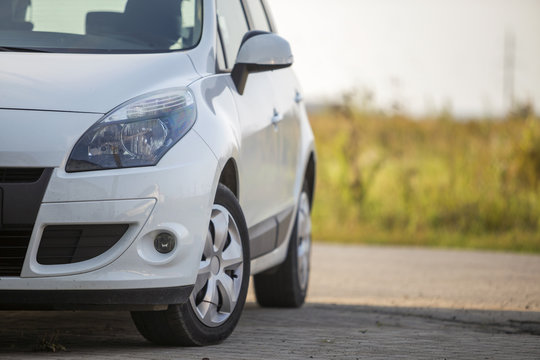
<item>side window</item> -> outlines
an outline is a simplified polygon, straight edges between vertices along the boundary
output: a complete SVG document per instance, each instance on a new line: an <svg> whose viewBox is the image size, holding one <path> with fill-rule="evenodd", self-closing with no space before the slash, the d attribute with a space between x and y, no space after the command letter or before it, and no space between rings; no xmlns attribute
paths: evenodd
<svg viewBox="0 0 540 360"><path fill-rule="evenodd" d="M260 0L246 0L250 11L252 22L253 20L254 30L271 31L268 19L263 5Z"/></svg>
<svg viewBox="0 0 540 360"><path fill-rule="evenodd" d="M219 30L221 37L224 54L227 68L231 69L234 65L241 42L244 35L248 30L248 26L241 0L217 0L217 13Z"/></svg>

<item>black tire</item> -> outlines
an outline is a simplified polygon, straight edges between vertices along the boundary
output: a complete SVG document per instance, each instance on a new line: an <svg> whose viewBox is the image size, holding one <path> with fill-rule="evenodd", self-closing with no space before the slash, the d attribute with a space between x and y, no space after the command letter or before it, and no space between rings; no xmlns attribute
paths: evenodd
<svg viewBox="0 0 540 360"><path fill-rule="evenodd" d="M223 207L229 212L237 226L242 245L243 265L243 273L238 297L235 307L226 320L218 326L211 327L204 324L196 314L189 300L183 304L171 304L166 311L138 311L130 313L138 330L147 340L160 345L183 346L199 346L216 344L222 342L232 333L238 322L245 303L249 281L250 270L249 251L249 238L246 223L238 201L232 192L226 187L219 183L214 203Z"/></svg>
<svg viewBox="0 0 540 360"><path fill-rule="evenodd" d="M257 302L264 307L277 307L298 308L304 304L308 287L308 280L306 280L304 287L301 286L298 274L299 269L298 256L299 243L304 239L300 239L298 225L301 208L299 203L294 225L289 243L286 260L278 266L260 274L254 275L254 285ZM308 186L305 182L300 197L300 203L304 195L309 200L308 191ZM309 280L309 258L310 254L308 252L308 266L307 271ZM309 235L309 241L311 245L311 235ZM307 216L310 217L309 210Z"/></svg>

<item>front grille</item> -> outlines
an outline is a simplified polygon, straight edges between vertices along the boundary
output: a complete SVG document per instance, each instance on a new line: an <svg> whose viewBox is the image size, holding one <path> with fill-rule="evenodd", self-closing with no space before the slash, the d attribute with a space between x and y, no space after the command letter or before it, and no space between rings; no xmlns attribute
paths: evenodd
<svg viewBox="0 0 540 360"><path fill-rule="evenodd" d="M118 224L108 225L61 225L47 226L44 230L38 251L37 259L38 263L45 265L54 265L75 263L91 259L102 254L116 244L128 229L129 224Z"/></svg>
<svg viewBox="0 0 540 360"><path fill-rule="evenodd" d="M45 169L41 168L0 168L0 183L32 183L38 181L43 173Z"/></svg>
<svg viewBox="0 0 540 360"><path fill-rule="evenodd" d="M32 225L14 226L13 225L7 226L5 225L0 228L0 276L20 276L21 271L27 250L33 227Z"/></svg>

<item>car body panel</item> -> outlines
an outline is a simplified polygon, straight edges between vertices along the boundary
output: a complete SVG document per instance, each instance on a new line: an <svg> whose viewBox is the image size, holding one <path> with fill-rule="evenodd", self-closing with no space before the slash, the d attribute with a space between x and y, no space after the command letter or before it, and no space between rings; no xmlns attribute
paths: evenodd
<svg viewBox="0 0 540 360"><path fill-rule="evenodd" d="M44 111L29 111L0 109L1 128L0 135L0 167L58 167L64 165L72 147L82 134L102 116L101 114L92 114ZM19 87L21 93L26 92L25 87ZM1 89L5 89L2 82Z"/></svg>
<svg viewBox="0 0 540 360"><path fill-rule="evenodd" d="M271 72L271 78L275 93L277 94L275 107L277 111L283 118L276 127L280 133L278 148L278 154L280 170L274 190L274 195L278 200L280 204L280 211L294 204L298 196L296 183L299 178L298 169L301 159L301 132L302 121L308 121L301 117L300 107L304 104L299 104L295 102L298 92L298 85L291 68L287 68ZM300 178L304 177L300 174Z"/></svg>
<svg viewBox="0 0 540 360"><path fill-rule="evenodd" d="M196 73L189 56L182 52L145 54L82 54L60 53L1 53L0 62L0 109L19 109L99 113L104 114L128 100L140 95L157 90L187 85L201 76Z"/></svg>
<svg viewBox="0 0 540 360"><path fill-rule="evenodd" d="M200 41L197 47L186 52L193 64L193 66L199 75L204 77L213 75L216 71L216 50L215 50L217 39L217 20L215 12L215 0L203 0L203 28Z"/></svg>

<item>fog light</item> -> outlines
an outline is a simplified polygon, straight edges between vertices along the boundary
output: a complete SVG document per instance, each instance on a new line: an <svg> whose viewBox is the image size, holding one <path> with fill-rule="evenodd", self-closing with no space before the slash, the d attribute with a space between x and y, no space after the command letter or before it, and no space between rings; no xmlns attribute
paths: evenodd
<svg viewBox="0 0 540 360"><path fill-rule="evenodd" d="M156 250L160 253L165 254L170 253L175 247L176 241L174 236L168 233L161 233L156 236L156 237L154 241L154 246Z"/></svg>

